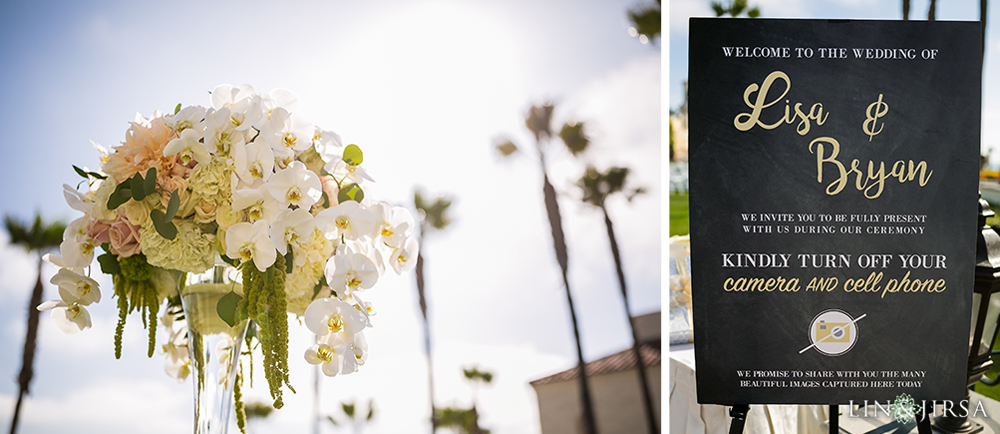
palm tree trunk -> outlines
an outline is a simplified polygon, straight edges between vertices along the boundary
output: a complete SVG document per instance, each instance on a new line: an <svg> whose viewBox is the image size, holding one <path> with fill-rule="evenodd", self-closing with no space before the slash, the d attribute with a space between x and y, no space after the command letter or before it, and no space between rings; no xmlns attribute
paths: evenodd
<svg viewBox="0 0 1000 434"><path fill-rule="evenodd" d="M438 424L435 406L434 392L433 369L431 351L431 339L425 294L423 264L423 258L419 249L415 269L416 280L420 307L424 324L424 344L427 361L429 394L431 410L432 434L436 431Z"/></svg>
<svg viewBox="0 0 1000 434"><path fill-rule="evenodd" d="M982 53L983 69L985 64L985 62L986 31L987 27L987 6L988 0L980 0L980 18L982 30Z"/></svg>
<svg viewBox="0 0 1000 434"><path fill-rule="evenodd" d="M545 205L553 239L556 256L560 266L568 303L577 351L580 388L583 413L584 430L585 434L596 434L596 427L585 366L579 329L572 296L568 279L568 255L561 223L561 218L554 188L549 181L544 164L544 158L542 158L543 190Z"/></svg>
<svg viewBox="0 0 1000 434"><path fill-rule="evenodd" d="M640 387L643 394L644 407L647 418L648 433L653 434L659 433L652 402L652 397L640 351L640 341L633 317L630 312L627 290L619 249L613 229L613 225L606 208L602 202L600 207L603 213L605 223L618 278L627 318L628 318L633 340L632 352L637 362L637 368L639 375Z"/></svg>
<svg viewBox="0 0 1000 434"><path fill-rule="evenodd" d="M936 17L936 0L930 0L930 2L928 12L928 21L935 21Z"/></svg>
<svg viewBox="0 0 1000 434"><path fill-rule="evenodd" d="M909 20L910 2L910 0L902 0L903 18L903 20Z"/></svg>
<svg viewBox="0 0 1000 434"><path fill-rule="evenodd" d="M41 302L43 291L43 287L41 274L42 260L39 258L37 277L36 283L29 302L28 309L28 323L23 354L21 371L18 377L19 391L11 424L10 434L16 434L22 401L25 395L30 393L29 389L33 376L33 367L40 313L36 308Z"/></svg>

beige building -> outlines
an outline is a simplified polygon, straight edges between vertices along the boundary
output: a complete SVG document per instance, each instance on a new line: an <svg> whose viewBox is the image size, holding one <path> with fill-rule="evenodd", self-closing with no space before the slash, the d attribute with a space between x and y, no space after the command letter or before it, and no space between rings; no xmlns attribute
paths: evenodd
<svg viewBox="0 0 1000 434"><path fill-rule="evenodd" d="M630 347L621 351L587 363L586 367L598 434L628 434L648 432L635 357ZM579 386L579 369L575 368L530 382L538 397L542 434L572 434L583 433ZM652 395L652 401L658 426L662 427L660 411L661 407L661 370L660 311L635 317L640 343L640 351Z"/></svg>

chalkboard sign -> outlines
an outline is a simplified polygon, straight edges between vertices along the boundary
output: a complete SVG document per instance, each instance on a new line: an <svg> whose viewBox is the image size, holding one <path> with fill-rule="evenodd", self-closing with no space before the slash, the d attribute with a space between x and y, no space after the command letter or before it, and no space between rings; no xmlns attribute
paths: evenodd
<svg viewBox="0 0 1000 434"><path fill-rule="evenodd" d="M690 21L689 103L690 209L693 299L698 402L721 404L841 404L891 400L905 393L917 400L962 400L965 395L977 227L981 99L981 35L979 22L907 22L828 20L694 19Z"/></svg>

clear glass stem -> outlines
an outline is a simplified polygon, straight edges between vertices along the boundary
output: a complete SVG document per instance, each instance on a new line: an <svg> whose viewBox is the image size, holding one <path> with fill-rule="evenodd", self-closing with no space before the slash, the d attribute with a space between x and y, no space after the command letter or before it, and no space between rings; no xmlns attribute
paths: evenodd
<svg viewBox="0 0 1000 434"><path fill-rule="evenodd" d="M220 318L217 309L218 300L232 290L242 295L241 285L229 279L233 270L227 266L217 266L205 273L189 275L187 284L180 294L188 329L188 343L193 371L194 395L194 434L226 434L232 410L233 392L239 360L240 349L247 327L246 319L231 327Z"/></svg>

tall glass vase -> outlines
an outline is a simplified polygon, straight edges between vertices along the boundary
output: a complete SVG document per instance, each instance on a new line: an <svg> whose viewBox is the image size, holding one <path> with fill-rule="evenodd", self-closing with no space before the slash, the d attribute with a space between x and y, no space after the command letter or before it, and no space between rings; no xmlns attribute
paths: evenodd
<svg viewBox="0 0 1000 434"><path fill-rule="evenodd" d="M186 284L181 291L182 305L188 328L188 346L193 371L194 395L194 434L223 434L227 432L233 401L233 393L241 345L247 328L247 320L242 321L231 327L220 318L217 309L218 301L232 290L242 296L242 286L237 281L239 274L234 268L227 265L218 264L204 273L188 275Z"/></svg>

